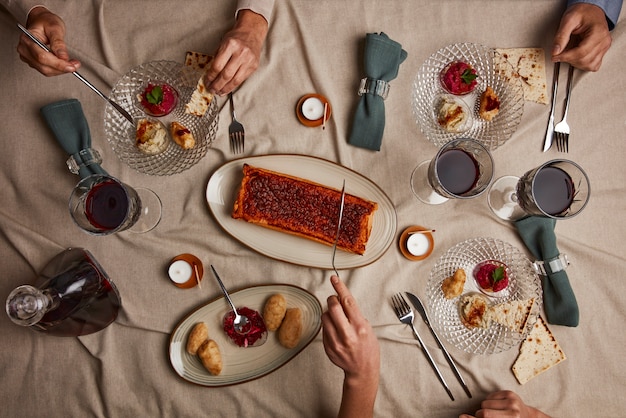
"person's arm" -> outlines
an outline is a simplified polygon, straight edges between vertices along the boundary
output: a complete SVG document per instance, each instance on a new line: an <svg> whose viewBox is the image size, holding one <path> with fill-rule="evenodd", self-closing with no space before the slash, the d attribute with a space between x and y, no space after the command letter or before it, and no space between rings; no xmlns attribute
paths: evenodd
<svg viewBox="0 0 626 418"><path fill-rule="evenodd" d="M225 34L215 54L212 62L206 73L204 82L212 93L222 95L229 93L240 85L258 68L261 53L268 31L274 0L257 0L253 2L246 0L239 0L234 27Z"/></svg>
<svg viewBox="0 0 626 418"><path fill-rule="evenodd" d="M32 34L49 47L52 52L47 52L34 43L33 41L24 34L21 35L17 48L18 53L22 61L46 76L53 76L76 71L80 66L80 62L75 59L70 59L65 42L65 35L66 31L65 24L61 18L42 6L36 6L29 11L25 26Z"/></svg>
<svg viewBox="0 0 626 418"><path fill-rule="evenodd" d="M361 313L355 299L345 285L338 277L333 275L330 280L337 294L328 298L328 309L322 316L324 349L330 360L344 371L343 391L341 404L338 416L342 418L355 417L363 418L372 417L379 382L380 364L380 355L378 341L370 324Z"/></svg>
<svg viewBox="0 0 626 418"><path fill-rule="evenodd" d="M593 71L599 70L604 56L610 47L612 42L610 31L618 18L621 7L621 0L598 0L593 2L589 0L569 0L567 8L562 18L554 40L552 55L552 62L566 62L582 70Z"/></svg>
<svg viewBox="0 0 626 418"><path fill-rule="evenodd" d="M522 418L550 418L549 416L537 409L527 405L522 401L521 397L514 392L510 391L498 391L490 394L481 402L481 409L476 412L474 416L466 414L459 415L459 418L494 418L499 417Z"/></svg>

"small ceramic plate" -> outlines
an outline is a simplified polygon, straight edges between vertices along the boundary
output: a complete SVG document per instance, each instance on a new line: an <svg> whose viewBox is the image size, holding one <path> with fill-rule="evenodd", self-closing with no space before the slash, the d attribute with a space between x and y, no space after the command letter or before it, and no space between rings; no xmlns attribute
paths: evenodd
<svg viewBox="0 0 626 418"><path fill-rule="evenodd" d="M278 369L302 352L317 335L321 328L322 307L318 299L306 290L289 284L253 286L229 294L237 308L244 306L261 312L267 299L275 293L280 293L286 298L287 308L299 308L302 313L302 336L297 346L291 349L284 348L278 341L276 332L270 332L267 341L259 347L242 348L235 345L222 329L222 318L230 308L224 297L220 297L192 311L175 327L170 339L169 354L171 363L177 374L187 381L203 386L218 387L239 384L262 377ZM209 330L209 338L218 343L223 363L223 369L220 375L213 376L205 369L197 356L189 354L186 350L187 337L197 322L205 322Z"/></svg>
<svg viewBox="0 0 626 418"><path fill-rule="evenodd" d="M296 114L299 121L304 125L308 127L320 127L323 123L323 118L321 118L314 120L307 119L304 115L302 109L303 104L307 99L312 98L316 98L320 100L324 106L326 104L326 109L325 118L327 122L330 118L332 113L332 108L327 98L321 95L317 94L308 94L300 98L296 106Z"/></svg>

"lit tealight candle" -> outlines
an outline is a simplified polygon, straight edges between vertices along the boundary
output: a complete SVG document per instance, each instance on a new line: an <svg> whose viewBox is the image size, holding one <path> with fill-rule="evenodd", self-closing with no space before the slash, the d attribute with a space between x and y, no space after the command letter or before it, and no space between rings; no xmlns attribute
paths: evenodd
<svg viewBox="0 0 626 418"><path fill-rule="evenodd" d="M306 119L314 121L322 118L324 114L324 103L319 99L315 97L311 97L306 99L303 103L301 108L302 114Z"/></svg>
<svg viewBox="0 0 626 418"><path fill-rule="evenodd" d="M183 260L177 260L169 266L168 274L171 280L176 283L180 284L185 283L191 279L193 272L191 264Z"/></svg>
<svg viewBox="0 0 626 418"><path fill-rule="evenodd" d="M409 235L406 244L407 250L414 256L421 256L428 252L430 247L430 243L428 239L425 234L419 233Z"/></svg>

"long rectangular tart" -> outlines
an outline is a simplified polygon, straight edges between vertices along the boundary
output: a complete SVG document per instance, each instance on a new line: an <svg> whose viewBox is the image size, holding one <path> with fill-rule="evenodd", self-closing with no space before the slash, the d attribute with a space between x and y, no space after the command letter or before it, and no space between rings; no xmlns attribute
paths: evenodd
<svg viewBox="0 0 626 418"><path fill-rule="evenodd" d="M244 164L243 169L243 178L233 208L232 217L269 228L303 237L332 246L335 239L341 200L341 191L300 178ZM337 247L345 251L363 255L371 232L373 216L379 204L346 193L343 214Z"/></svg>

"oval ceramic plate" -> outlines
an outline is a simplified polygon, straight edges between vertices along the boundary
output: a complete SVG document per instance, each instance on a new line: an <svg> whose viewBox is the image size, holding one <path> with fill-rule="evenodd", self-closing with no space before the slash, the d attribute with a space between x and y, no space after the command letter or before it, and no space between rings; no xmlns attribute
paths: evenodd
<svg viewBox="0 0 626 418"><path fill-rule="evenodd" d="M513 67L508 61L492 48L472 43L462 43L447 46L434 53L423 64L419 70L413 83L412 106L417 123L422 131L435 146L440 147L453 139L465 137L474 139L486 146L489 150L493 150L505 143L516 130L521 120L524 105L523 88L519 77L511 79L505 75L513 72ZM466 61L476 69L478 82L476 89L470 94L455 97L465 102L470 111L471 126L464 132L448 132L440 126L437 120L435 105L439 96L445 92L440 83L440 73L451 61ZM490 85L501 100L500 113L491 121L482 120L478 115L479 96Z"/></svg>
<svg viewBox="0 0 626 418"><path fill-rule="evenodd" d="M149 81L160 81L168 83L177 90L179 97L178 103L172 113L162 117L154 118L164 123L169 135L170 125L175 119L189 129L196 140L195 148L184 150L170 139L167 150L155 155L147 155L139 151L135 145L135 127L125 119L108 103L105 109L105 133L107 140L119 158L133 169L148 175L171 175L187 170L196 164L206 155L208 148L216 136L218 120L218 112L216 100L212 101L207 112L201 117L185 113L185 104L189 101L201 74L194 70L179 63L170 61L155 61L144 64L132 69L117 82L111 92L110 97L127 111L136 120L148 116L141 110L137 96Z"/></svg>
<svg viewBox="0 0 626 418"><path fill-rule="evenodd" d="M440 258L432 269L427 287L427 294L429 313L432 322L439 335L458 348L472 354L491 354L506 351L523 340L535 322L542 303L542 293L540 280L533 269L531 263L523 253L508 243L493 238L475 238L460 243L450 249ZM497 260L507 265L509 269L509 284L506 289L498 293L498 297L487 297L491 305L513 300L523 300L535 298L535 304L523 333L517 333L502 325L492 322L489 328L467 328L461 321L458 305L460 296L449 300L444 297L441 284L446 277L452 276L458 267L466 271L466 280L462 294L479 292L479 287L471 276L475 266L484 260Z"/></svg>
<svg viewBox="0 0 626 418"><path fill-rule="evenodd" d="M187 381L203 386L214 387L233 385L253 380L268 374L281 367L302 351L316 336L321 328L322 307L318 299L306 290L292 285L282 284L250 287L229 294L237 307L245 306L261 312L266 301L272 294L279 293L285 297L288 308L301 308L303 330L301 340L293 350L285 348L279 344L276 333L270 331L266 343L258 347L243 348L235 345L222 330L222 318L229 309L226 299L221 297L192 311L174 330L170 338L169 357L172 365L177 374ZM223 368L220 375L214 377L205 369L197 356L186 352L187 337L197 322L205 322L209 330L209 337L218 344L222 356Z"/></svg>
<svg viewBox="0 0 626 418"><path fill-rule="evenodd" d="M273 230L232 218L231 214L236 195L243 176L242 171L244 163L309 180L333 188L340 190L345 178L347 193L378 203L378 208L374 213L372 231L363 256L337 250L335 264L338 269L346 269L359 267L372 263L384 254L394 240L397 224L396 212L392 202L382 190L370 180L359 174L335 163L323 159L300 155L268 155L234 160L220 167L211 177L207 185L206 196L209 207L217 221L228 233L241 242L260 253L272 258L304 266L331 269L332 247L303 238Z"/></svg>

